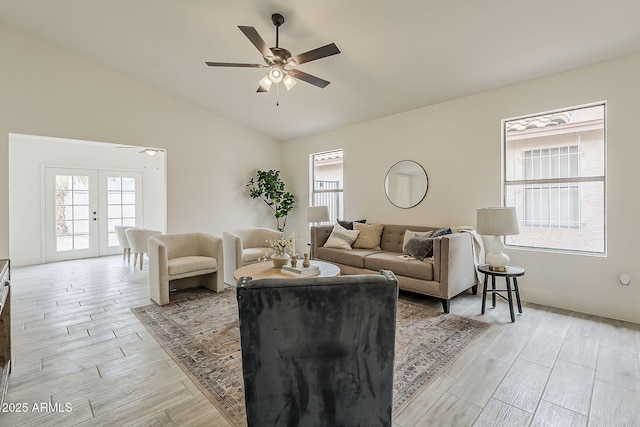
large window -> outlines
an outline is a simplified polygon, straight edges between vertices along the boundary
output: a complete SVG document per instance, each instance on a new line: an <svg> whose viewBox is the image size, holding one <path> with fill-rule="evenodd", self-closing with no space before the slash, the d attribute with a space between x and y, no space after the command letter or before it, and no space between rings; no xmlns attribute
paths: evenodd
<svg viewBox="0 0 640 427"><path fill-rule="evenodd" d="M508 245L527 247L604 254L605 248L605 104L593 105L503 121L504 155L504 205L516 207L520 225L520 234L506 239Z"/></svg>
<svg viewBox="0 0 640 427"><path fill-rule="evenodd" d="M344 218L343 203L343 149L311 154L311 182L312 184L310 206L328 206L330 219L330 223L335 223L338 218Z"/></svg>

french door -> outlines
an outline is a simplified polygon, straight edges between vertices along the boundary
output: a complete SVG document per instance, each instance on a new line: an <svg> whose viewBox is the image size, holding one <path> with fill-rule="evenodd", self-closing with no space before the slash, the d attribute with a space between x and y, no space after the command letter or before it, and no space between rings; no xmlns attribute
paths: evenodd
<svg viewBox="0 0 640 427"><path fill-rule="evenodd" d="M114 229L115 225L129 225L134 226L141 223L142 213L142 173L88 169L45 168L45 241L47 262L102 256L121 252Z"/></svg>

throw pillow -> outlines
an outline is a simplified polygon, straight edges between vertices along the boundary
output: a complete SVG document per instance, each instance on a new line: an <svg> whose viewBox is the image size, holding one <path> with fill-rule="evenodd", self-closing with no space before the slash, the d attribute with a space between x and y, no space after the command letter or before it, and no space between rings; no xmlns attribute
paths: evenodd
<svg viewBox="0 0 640 427"><path fill-rule="evenodd" d="M409 239L406 246L407 254L421 261L428 257L432 254L433 250L433 239L428 237L422 237L417 235Z"/></svg>
<svg viewBox="0 0 640 427"><path fill-rule="evenodd" d="M348 230L352 230L354 229L353 224L357 222L358 223L366 223L366 219L352 221L344 220L339 220L338 218L337 222L343 227Z"/></svg>
<svg viewBox="0 0 640 427"><path fill-rule="evenodd" d="M444 229L440 229L434 232L432 236L434 238L439 237L445 235L452 234L452 232L451 228L442 228Z"/></svg>
<svg viewBox="0 0 640 427"><path fill-rule="evenodd" d="M414 236L417 235L421 237L432 237L433 231L434 230L426 231L420 231L406 230L403 238L403 242L402 246L403 250L403 254L408 254L406 251L406 245L409 240Z"/></svg>
<svg viewBox="0 0 640 427"><path fill-rule="evenodd" d="M353 225L355 230L359 231L359 235L352 245L353 248L372 249L380 250L381 233L383 232L384 224L363 224L356 221Z"/></svg>
<svg viewBox="0 0 640 427"><path fill-rule="evenodd" d="M336 224L333 229L332 232L327 241L324 245L324 247L332 248L347 249L352 250L351 244L355 241L357 237L360 232L356 230L348 230L338 224Z"/></svg>

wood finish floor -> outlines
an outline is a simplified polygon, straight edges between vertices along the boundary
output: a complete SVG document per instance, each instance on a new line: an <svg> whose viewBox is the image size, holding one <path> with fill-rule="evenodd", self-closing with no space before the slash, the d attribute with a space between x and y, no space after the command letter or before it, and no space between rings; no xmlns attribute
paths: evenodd
<svg viewBox="0 0 640 427"><path fill-rule="evenodd" d="M0 426L125 426L226 426L226 421L132 314L129 308L149 304L147 271L129 266L118 256L12 269L13 369L0 419ZM394 427L429 426L640 426L640 329L637 325L524 303L523 313L511 324L507 305L501 302L484 316L480 316L481 297L464 294L452 300L451 312L487 322L493 326L413 400L409 407L394 416ZM439 300L403 295L429 306L441 308Z"/></svg>

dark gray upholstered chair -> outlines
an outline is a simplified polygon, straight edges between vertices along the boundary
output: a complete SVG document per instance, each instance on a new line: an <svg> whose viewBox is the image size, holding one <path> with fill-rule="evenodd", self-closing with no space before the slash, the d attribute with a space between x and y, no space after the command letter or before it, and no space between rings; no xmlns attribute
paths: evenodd
<svg viewBox="0 0 640 427"><path fill-rule="evenodd" d="M244 277L239 279L237 293L247 420L249 426L392 426L393 374L395 347L395 328L398 292L397 278L390 271L383 271L378 275L374 274L319 278L273 278L254 280Z"/></svg>

